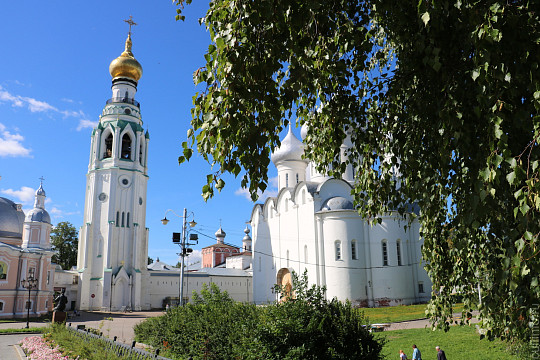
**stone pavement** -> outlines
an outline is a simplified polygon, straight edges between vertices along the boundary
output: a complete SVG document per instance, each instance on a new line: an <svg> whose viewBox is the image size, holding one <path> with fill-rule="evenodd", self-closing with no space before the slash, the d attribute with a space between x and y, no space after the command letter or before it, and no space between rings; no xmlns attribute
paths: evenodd
<svg viewBox="0 0 540 360"><path fill-rule="evenodd" d="M34 336L30 334L11 334L9 335L0 335L0 360L19 360L20 358L17 353L13 345L18 344L23 338L30 336Z"/></svg>
<svg viewBox="0 0 540 360"><path fill-rule="evenodd" d="M147 318L163 315L163 311L148 311L144 312L133 312L129 313L111 312L81 312L81 316L73 316L65 321L73 327L84 324L86 328L92 328L97 329L102 332L104 336L112 338L117 335L117 341L129 344L134 340L134 333L133 329L135 325ZM19 328L24 328L27 322L16 322L14 323L0 323L0 329ZM30 322L30 327L44 327L48 325L48 322Z"/></svg>

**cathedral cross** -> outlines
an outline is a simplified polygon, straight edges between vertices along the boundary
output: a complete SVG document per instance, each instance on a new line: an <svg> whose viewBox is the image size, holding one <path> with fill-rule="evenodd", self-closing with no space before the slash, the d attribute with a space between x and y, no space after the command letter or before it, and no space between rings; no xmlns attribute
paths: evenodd
<svg viewBox="0 0 540 360"><path fill-rule="evenodd" d="M137 23L135 23L132 19L132 15L129 16L131 17L127 20L124 20L125 22L129 24L129 34L131 34L131 28L133 25L137 25Z"/></svg>
<svg viewBox="0 0 540 360"><path fill-rule="evenodd" d="M41 183L42 184L45 179L44 179L42 175L40 178L37 179L40 179Z"/></svg>

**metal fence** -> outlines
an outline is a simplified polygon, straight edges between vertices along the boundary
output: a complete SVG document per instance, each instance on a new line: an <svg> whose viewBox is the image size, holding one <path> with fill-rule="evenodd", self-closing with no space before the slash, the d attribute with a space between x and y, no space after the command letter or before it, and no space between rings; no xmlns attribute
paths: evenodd
<svg viewBox="0 0 540 360"><path fill-rule="evenodd" d="M116 335L113 340L93 333L83 328L83 327L75 329L70 324L66 328L85 340L97 340L103 343L107 351L111 351L120 356L126 357L130 359L141 360L153 359L164 360L172 360L165 357L159 356L159 350L158 348L154 354L137 348L135 348L135 341L130 345L115 341L117 339Z"/></svg>

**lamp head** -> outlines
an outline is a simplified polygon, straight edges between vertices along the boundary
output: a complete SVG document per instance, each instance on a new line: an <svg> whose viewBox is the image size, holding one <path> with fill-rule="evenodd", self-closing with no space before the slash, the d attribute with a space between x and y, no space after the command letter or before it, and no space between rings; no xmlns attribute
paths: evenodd
<svg viewBox="0 0 540 360"><path fill-rule="evenodd" d="M196 226L198 224L193 220L189 222L189 226L192 228Z"/></svg>
<svg viewBox="0 0 540 360"><path fill-rule="evenodd" d="M167 225L169 221L165 216L161 221L163 225Z"/></svg>

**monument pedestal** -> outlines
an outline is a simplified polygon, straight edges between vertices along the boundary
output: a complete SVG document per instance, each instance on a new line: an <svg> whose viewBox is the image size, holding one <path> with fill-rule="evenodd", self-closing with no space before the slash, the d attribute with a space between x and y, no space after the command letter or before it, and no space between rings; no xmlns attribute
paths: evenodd
<svg viewBox="0 0 540 360"><path fill-rule="evenodd" d="M54 323L65 323L67 315L67 313L63 311L55 311L53 312L52 321Z"/></svg>

